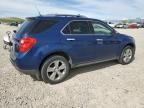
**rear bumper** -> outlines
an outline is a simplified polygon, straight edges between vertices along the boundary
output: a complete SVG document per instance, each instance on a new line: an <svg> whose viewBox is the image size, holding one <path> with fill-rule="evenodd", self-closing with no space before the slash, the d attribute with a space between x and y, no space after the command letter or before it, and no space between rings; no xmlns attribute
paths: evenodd
<svg viewBox="0 0 144 108"><path fill-rule="evenodd" d="M16 69L17 70L21 73L28 75L39 75L39 72L36 70L29 70L21 69L19 65L17 64L18 63L11 59L13 58L10 58L10 60L10 61L12 64Z"/></svg>

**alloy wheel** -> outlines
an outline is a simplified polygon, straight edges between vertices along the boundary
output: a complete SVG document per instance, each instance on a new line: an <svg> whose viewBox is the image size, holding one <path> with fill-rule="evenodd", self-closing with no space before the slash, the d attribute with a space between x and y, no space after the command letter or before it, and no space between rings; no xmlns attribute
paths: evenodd
<svg viewBox="0 0 144 108"><path fill-rule="evenodd" d="M126 49L123 54L123 61L126 63L130 62L132 58L133 53L132 50L133 49Z"/></svg>
<svg viewBox="0 0 144 108"><path fill-rule="evenodd" d="M59 80L63 78L66 72L66 65L63 61L59 60L56 60L51 63L49 65L47 69L47 77L52 80L55 81Z"/></svg>

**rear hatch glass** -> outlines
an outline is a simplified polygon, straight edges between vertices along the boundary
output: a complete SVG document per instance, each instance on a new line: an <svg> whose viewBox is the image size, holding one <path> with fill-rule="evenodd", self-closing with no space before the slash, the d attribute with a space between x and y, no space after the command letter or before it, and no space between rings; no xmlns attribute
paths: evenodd
<svg viewBox="0 0 144 108"><path fill-rule="evenodd" d="M45 31L46 30L50 29L53 25L57 23L57 21L53 20L41 20L31 19L27 19L18 30L16 34L16 37L14 37L18 40L24 36L26 34L32 34L30 35L40 33Z"/></svg>

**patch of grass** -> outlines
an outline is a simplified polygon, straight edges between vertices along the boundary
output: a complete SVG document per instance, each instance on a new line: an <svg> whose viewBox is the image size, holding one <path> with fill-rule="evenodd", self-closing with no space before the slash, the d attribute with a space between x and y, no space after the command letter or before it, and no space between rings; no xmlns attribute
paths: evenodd
<svg viewBox="0 0 144 108"><path fill-rule="evenodd" d="M5 23L15 23L16 22L20 23L24 22L24 19L19 18L15 17L10 17L8 18L0 18L0 22Z"/></svg>

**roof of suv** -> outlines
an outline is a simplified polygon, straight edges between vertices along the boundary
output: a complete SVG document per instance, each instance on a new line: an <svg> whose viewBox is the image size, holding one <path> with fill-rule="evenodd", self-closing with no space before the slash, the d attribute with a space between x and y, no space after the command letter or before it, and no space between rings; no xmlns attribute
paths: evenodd
<svg viewBox="0 0 144 108"><path fill-rule="evenodd" d="M70 19L79 20L83 20L81 19L85 20L92 19L85 16L80 15L76 15L62 14L49 14L47 15L42 15L35 17L28 17L28 19L37 19L41 20L52 19L63 19L61 20L66 19Z"/></svg>

